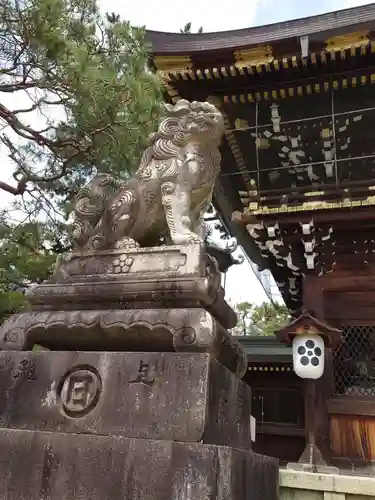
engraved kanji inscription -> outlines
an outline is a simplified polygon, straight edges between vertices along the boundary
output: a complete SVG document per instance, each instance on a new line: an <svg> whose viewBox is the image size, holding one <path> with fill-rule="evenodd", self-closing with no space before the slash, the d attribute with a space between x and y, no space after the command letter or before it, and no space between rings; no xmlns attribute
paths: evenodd
<svg viewBox="0 0 375 500"><path fill-rule="evenodd" d="M27 359L23 359L19 364L17 368L14 370L13 375L13 379L19 379L23 378L24 379L32 382L36 381L36 368L35 364Z"/></svg>
<svg viewBox="0 0 375 500"><path fill-rule="evenodd" d="M148 363L146 363L141 360L140 363L137 376L132 380L129 381L129 385L130 384L140 383L150 387L154 384L155 379L154 378L150 376L151 369Z"/></svg>
<svg viewBox="0 0 375 500"><path fill-rule="evenodd" d="M95 407L99 399L101 391L101 381L99 376L94 370L84 369L78 369L65 376L61 386L61 390L60 397L62 409L66 415L75 418L86 415L88 413Z"/></svg>

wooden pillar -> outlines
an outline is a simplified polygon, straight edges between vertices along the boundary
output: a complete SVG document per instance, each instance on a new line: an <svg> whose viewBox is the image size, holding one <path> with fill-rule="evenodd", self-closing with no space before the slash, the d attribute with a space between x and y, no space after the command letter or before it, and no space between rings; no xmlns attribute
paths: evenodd
<svg viewBox="0 0 375 500"><path fill-rule="evenodd" d="M328 402L333 395L333 386L334 382L332 349L326 348L325 355L325 368L323 376L315 382L314 399L314 407L308 410L314 412L313 416L316 436L316 443L327 463L330 463L331 458L330 435L330 426L328 410ZM305 277L303 288L303 307L318 319L325 322L324 308L323 283L322 277L314 275L309 275ZM309 418L306 413L306 433L308 432ZM305 398L308 399L308 392L305 390ZM307 409L308 402L305 406Z"/></svg>

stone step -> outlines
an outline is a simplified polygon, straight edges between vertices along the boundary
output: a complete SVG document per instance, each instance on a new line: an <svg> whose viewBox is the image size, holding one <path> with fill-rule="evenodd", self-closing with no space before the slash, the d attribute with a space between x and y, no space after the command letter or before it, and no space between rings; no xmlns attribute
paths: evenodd
<svg viewBox="0 0 375 500"><path fill-rule="evenodd" d="M122 437L56 433L33 431L0 429L0 497L9 500L191 500L278 500L278 460L255 454L249 451L205 444L133 439Z"/></svg>

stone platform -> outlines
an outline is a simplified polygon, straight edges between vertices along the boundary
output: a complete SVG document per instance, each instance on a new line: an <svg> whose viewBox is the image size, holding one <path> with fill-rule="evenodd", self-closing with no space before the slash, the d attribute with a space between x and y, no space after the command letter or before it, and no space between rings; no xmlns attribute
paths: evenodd
<svg viewBox="0 0 375 500"><path fill-rule="evenodd" d="M0 492L6 492L6 500L278 500L278 461L252 453L251 447L251 389L240 380L247 368L246 354L227 330L236 324L236 316L225 300L216 261L209 256L202 245L93 252L77 252L60 260L52 280L35 287L29 293L31 310L8 318L0 328ZM35 343L52 350L39 352L31 351Z"/></svg>
<svg viewBox="0 0 375 500"><path fill-rule="evenodd" d="M5 500L97 500L137 500L278 500L278 461L251 452L250 420L251 389L209 354L92 352L20 352L2 351L0 357L0 492L6 492Z"/></svg>
<svg viewBox="0 0 375 500"><path fill-rule="evenodd" d="M36 432L0 429L0 492L6 492L5 500L187 500L276 500L278 493L278 470L272 459L246 451L219 446L167 441L156 441L107 436Z"/></svg>

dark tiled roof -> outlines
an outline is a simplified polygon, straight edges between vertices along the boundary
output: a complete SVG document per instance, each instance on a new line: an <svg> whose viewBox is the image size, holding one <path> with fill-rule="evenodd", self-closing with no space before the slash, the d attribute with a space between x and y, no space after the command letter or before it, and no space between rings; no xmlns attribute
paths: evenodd
<svg viewBox="0 0 375 500"><path fill-rule="evenodd" d="M292 346L286 345L279 342L275 336L247 336L233 336L243 347L248 355L281 356L286 356L291 359L292 353Z"/></svg>
<svg viewBox="0 0 375 500"><path fill-rule="evenodd" d="M224 49L233 49L247 46L263 44L302 36L334 31L338 34L348 32L348 26L351 31L356 31L375 22L375 3L372 4L305 18L262 26L230 31L212 33L192 34L168 33L148 30L147 35L154 54L188 53Z"/></svg>

